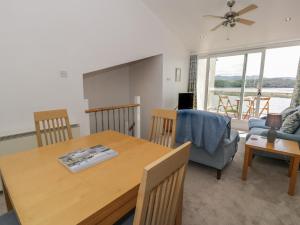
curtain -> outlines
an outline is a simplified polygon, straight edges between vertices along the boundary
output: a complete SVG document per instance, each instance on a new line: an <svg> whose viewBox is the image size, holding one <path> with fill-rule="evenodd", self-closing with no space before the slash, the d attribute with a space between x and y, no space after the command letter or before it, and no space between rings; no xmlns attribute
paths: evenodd
<svg viewBox="0 0 300 225"><path fill-rule="evenodd" d="M194 55L190 56L190 62L189 73L188 88L188 92L190 92L194 94L194 105L193 103L195 110L197 107L197 80L198 62L198 57L197 55Z"/></svg>
<svg viewBox="0 0 300 225"><path fill-rule="evenodd" d="M296 107L300 105L300 59L299 57L298 71L296 80L296 84L294 89L292 98L291 102L291 106L294 107Z"/></svg>

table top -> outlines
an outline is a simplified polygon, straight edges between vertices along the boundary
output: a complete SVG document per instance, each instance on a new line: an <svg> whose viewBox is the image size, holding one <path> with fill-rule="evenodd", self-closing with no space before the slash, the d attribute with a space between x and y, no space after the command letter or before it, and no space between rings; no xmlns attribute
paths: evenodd
<svg viewBox="0 0 300 225"><path fill-rule="evenodd" d="M106 210L109 205L116 200L139 186L144 167L172 150L144 140L131 137L112 131L107 131L57 144L47 146L6 156L0 157L0 164L1 174L11 200L13 206L17 213L22 225L54 225L71 225L80 223L85 219L102 210ZM58 162L57 158L68 152L82 148L94 146L98 144L102 144L115 150L120 154L118 156L77 173L72 173Z"/></svg>
<svg viewBox="0 0 300 225"><path fill-rule="evenodd" d="M275 144L269 143L268 144L267 138L262 136L256 135L251 135L251 136L246 143L246 146L259 150L261 150L284 155L296 157L300 157L300 152L299 145L297 142L288 140L280 139L276 139L274 143Z"/></svg>

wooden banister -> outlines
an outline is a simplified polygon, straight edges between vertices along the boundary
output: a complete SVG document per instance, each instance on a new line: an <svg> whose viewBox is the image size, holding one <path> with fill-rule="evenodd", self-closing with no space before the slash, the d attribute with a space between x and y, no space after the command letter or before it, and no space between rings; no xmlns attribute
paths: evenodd
<svg viewBox="0 0 300 225"><path fill-rule="evenodd" d="M95 133L100 131L109 130L113 130L129 135L140 137L140 103L139 96L135 96L135 103L133 104L118 105L114 106L92 108L84 111L89 115L91 123L95 125L91 129L91 133Z"/></svg>
<svg viewBox="0 0 300 225"><path fill-rule="evenodd" d="M140 106L140 104L129 104L125 105L113 106L108 107L94 108L90 108L92 109L85 110L85 113L91 113L100 112L112 110L121 109L130 108L134 108Z"/></svg>

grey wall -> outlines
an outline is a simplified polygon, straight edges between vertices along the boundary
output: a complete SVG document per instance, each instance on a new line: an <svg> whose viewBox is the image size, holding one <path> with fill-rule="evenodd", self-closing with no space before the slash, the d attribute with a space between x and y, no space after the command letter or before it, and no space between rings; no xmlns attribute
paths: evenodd
<svg viewBox="0 0 300 225"><path fill-rule="evenodd" d="M98 71L83 75L84 98L88 100L89 108L105 107L110 106L127 104L130 103L129 94L129 68L128 64L126 64ZM96 130L95 123L95 118L93 114L90 114L89 121L90 119L90 130L93 134ZM99 117L98 119L98 124L100 124ZM100 126L98 129L102 129Z"/></svg>
<svg viewBox="0 0 300 225"><path fill-rule="evenodd" d="M130 99L132 99L136 96L141 96L141 138L148 138L149 128L150 130L150 124L151 112L153 108L162 107L162 90L163 56L159 55L136 62L131 64L129 69L130 77Z"/></svg>
<svg viewBox="0 0 300 225"><path fill-rule="evenodd" d="M131 63L110 68L90 73L84 75L83 83L84 89L84 97L88 100L89 108L110 106L134 103L134 96L141 96L141 138L148 138L148 135L150 126L151 112L153 108L161 107L163 95L162 93L163 75L163 59L162 55L156 56L136 61ZM94 115L90 115L90 122L91 132L95 132L95 120Z"/></svg>
<svg viewBox="0 0 300 225"><path fill-rule="evenodd" d="M83 76L84 98L88 100L89 108L110 106L129 103L129 67L126 63L125 65L118 66L103 70L90 73Z"/></svg>

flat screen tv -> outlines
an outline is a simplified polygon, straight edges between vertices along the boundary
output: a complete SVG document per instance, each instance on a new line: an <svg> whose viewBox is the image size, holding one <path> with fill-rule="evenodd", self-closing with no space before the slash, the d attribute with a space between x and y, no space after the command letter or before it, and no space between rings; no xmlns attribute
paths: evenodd
<svg viewBox="0 0 300 225"><path fill-rule="evenodd" d="M178 103L178 107L179 111L181 109L193 109L193 104L194 94L192 93L179 93Z"/></svg>

